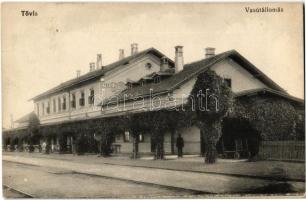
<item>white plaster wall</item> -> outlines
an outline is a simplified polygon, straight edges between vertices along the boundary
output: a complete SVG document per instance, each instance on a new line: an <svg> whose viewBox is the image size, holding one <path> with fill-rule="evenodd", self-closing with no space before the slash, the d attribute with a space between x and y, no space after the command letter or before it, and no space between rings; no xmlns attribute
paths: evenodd
<svg viewBox="0 0 306 200"><path fill-rule="evenodd" d="M200 136L200 130L199 128L195 126L191 126L191 127L184 128L177 130L176 134L175 135L175 141L177 137L180 133L184 140L184 146L183 150L184 154L194 154L198 155L201 153ZM175 152L177 152L177 149L175 144Z"/></svg>
<svg viewBox="0 0 306 200"><path fill-rule="evenodd" d="M68 92L57 94L45 99L35 102L35 104L40 106L38 115L40 120L42 124L45 123L57 122L65 120L73 119L86 118L101 115L100 108L97 104L99 104L104 98L108 98L113 95L116 94L117 90L113 88L103 88L103 85L122 82L125 84L128 78L132 80L136 81L145 76L154 72L160 71L160 59L152 55L147 55L147 56L137 60L130 61L130 64L119 67L117 70L111 71L105 75L103 84L100 80L90 83L78 88L74 89L70 91L70 97ZM66 95L66 100L67 110L59 112L58 109L58 98L61 98L61 103L63 100L63 96ZM95 100L94 105L88 104L88 97L90 93L92 87L95 91ZM76 99L76 109L70 108L70 102L72 97L72 93L75 93ZM81 91L85 91L85 106L79 106L79 100L81 96ZM50 101L50 114L46 114L46 107L48 101ZM56 113L53 112L53 101L54 97L56 100ZM42 105L43 101L45 105L45 114L42 116ZM152 67L149 69L144 66L148 63L151 63ZM120 88L119 91L126 88L125 86L122 88ZM35 110L37 114L37 105Z"/></svg>
<svg viewBox="0 0 306 200"><path fill-rule="evenodd" d="M124 142L123 135L123 133L119 133L119 135L116 139L114 144L118 144L121 145L121 153L126 153L131 154L133 150L133 138L131 137L129 142ZM143 142L139 142L139 146L138 146L140 154L141 153L151 153L151 137L149 133L143 133L144 140Z"/></svg>
<svg viewBox="0 0 306 200"><path fill-rule="evenodd" d="M187 103L188 98L193 88L196 81L196 76L185 83L177 89L173 91L173 97L174 97L176 101L176 105L180 105L186 103Z"/></svg>
<svg viewBox="0 0 306 200"><path fill-rule="evenodd" d="M137 60L136 60L131 64L127 66L123 66L118 68L117 70L113 72L107 73L104 79L105 84L117 83L121 82L126 83L128 78L129 79L134 81L138 81L141 78L151 73L160 71L160 60L154 56L149 55L141 59ZM125 85L123 88L116 90L112 88L103 88L104 90L102 99L105 99L110 97L116 94L126 88ZM146 63L149 63L153 66L149 69L145 67Z"/></svg>
<svg viewBox="0 0 306 200"><path fill-rule="evenodd" d="M267 87L266 85L256 78L246 70L237 63L231 59L229 58L216 64L211 68L213 70L220 76L224 78L231 78L232 82L232 88L233 92L240 92L246 90L261 88L263 88Z"/></svg>
<svg viewBox="0 0 306 200"><path fill-rule="evenodd" d="M174 146L175 153L177 153L177 149L175 145L178 134L181 134L184 139L184 143L185 143L183 151L184 151L184 154L194 154L199 155L201 151L200 142L200 131L196 126L192 126L192 127L185 128L178 130L174 136ZM129 142L124 142L123 137L123 133L116 137L114 144L120 144L121 146L121 153L132 153L133 149L132 137ZM148 132L143 134L144 138L144 141L139 143L139 152L142 153L151 153L151 136ZM164 149L165 153L170 154L171 152L171 133L169 132L165 132L164 139Z"/></svg>

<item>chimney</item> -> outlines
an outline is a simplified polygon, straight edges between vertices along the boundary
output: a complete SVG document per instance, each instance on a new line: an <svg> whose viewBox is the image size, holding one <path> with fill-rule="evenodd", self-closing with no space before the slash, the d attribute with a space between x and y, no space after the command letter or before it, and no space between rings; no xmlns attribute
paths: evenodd
<svg viewBox="0 0 306 200"><path fill-rule="evenodd" d="M90 72L94 71L95 69L95 64L96 63L92 62L90 64Z"/></svg>
<svg viewBox="0 0 306 200"><path fill-rule="evenodd" d="M102 69L102 54L97 54L96 68L98 69Z"/></svg>
<svg viewBox="0 0 306 200"><path fill-rule="evenodd" d="M208 48L205 48L205 58L209 58L210 57L215 56L215 48L210 47L206 47Z"/></svg>
<svg viewBox="0 0 306 200"><path fill-rule="evenodd" d="M136 55L134 54L138 53L138 44L136 43L132 43L131 46L131 55Z"/></svg>
<svg viewBox="0 0 306 200"><path fill-rule="evenodd" d="M124 49L119 49L119 60L123 59L124 57Z"/></svg>
<svg viewBox="0 0 306 200"><path fill-rule="evenodd" d="M184 65L183 50L183 46L175 46L175 71L176 73L182 70Z"/></svg>
<svg viewBox="0 0 306 200"><path fill-rule="evenodd" d="M161 66L160 71L167 71L165 70L169 69L168 61L167 57L163 56L161 59Z"/></svg>
<svg viewBox="0 0 306 200"><path fill-rule="evenodd" d="M80 77L81 71L79 70L76 71L77 78Z"/></svg>

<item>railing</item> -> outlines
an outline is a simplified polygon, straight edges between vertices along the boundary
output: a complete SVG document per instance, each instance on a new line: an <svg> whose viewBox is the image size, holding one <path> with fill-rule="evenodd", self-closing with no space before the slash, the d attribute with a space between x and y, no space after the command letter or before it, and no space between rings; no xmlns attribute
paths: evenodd
<svg viewBox="0 0 306 200"><path fill-rule="evenodd" d="M305 141L262 141L260 147L259 155L264 158L272 160L296 161L304 161L305 159Z"/></svg>

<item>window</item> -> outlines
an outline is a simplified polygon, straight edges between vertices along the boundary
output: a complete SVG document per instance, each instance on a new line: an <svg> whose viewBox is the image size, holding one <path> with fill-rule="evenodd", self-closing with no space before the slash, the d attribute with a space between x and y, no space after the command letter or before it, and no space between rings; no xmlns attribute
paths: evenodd
<svg viewBox="0 0 306 200"><path fill-rule="evenodd" d="M74 93L73 93L71 97L71 106L72 108L76 108L76 97Z"/></svg>
<svg viewBox="0 0 306 200"><path fill-rule="evenodd" d="M61 100L62 99L58 98L58 111L61 111Z"/></svg>
<svg viewBox="0 0 306 200"><path fill-rule="evenodd" d="M133 84L130 82L129 82L125 85L127 85L127 89L128 87L129 89L133 87Z"/></svg>
<svg viewBox="0 0 306 200"><path fill-rule="evenodd" d="M38 103L36 104L37 108L37 114L39 117L40 113L39 104Z"/></svg>
<svg viewBox="0 0 306 200"><path fill-rule="evenodd" d="M129 142L130 140L130 133L127 131L125 131L124 134L124 142Z"/></svg>
<svg viewBox="0 0 306 200"><path fill-rule="evenodd" d="M146 82L145 80L141 80L140 83L141 86L144 86Z"/></svg>
<svg viewBox="0 0 306 200"><path fill-rule="evenodd" d="M168 64L168 59L166 57L162 57L161 61L162 59L162 64Z"/></svg>
<svg viewBox="0 0 306 200"><path fill-rule="evenodd" d="M42 104L42 115L46 114L45 113L45 107L43 102Z"/></svg>
<svg viewBox="0 0 306 200"><path fill-rule="evenodd" d="M66 110L66 97L64 95L63 100L62 109L65 110Z"/></svg>
<svg viewBox="0 0 306 200"><path fill-rule="evenodd" d="M56 110L56 99L53 99L53 111L55 114Z"/></svg>
<svg viewBox="0 0 306 200"><path fill-rule="evenodd" d="M85 95L83 90L81 93L81 98L79 100L79 104L80 106L84 106L85 104Z"/></svg>
<svg viewBox="0 0 306 200"><path fill-rule="evenodd" d="M46 111L47 114L50 114L50 102L47 102L47 106Z"/></svg>
<svg viewBox="0 0 306 200"><path fill-rule="evenodd" d="M121 135L119 134L117 134L115 138L116 143L117 142L121 140Z"/></svg>
<svg viewBox="0 0 306 200"><path fill-rule="evenodd" d="M142 133L140 133L139 136L139 142L144 142L144 137Z"/></svg>
<svg viewBox="0 0 306 200"><path fill-rule="evenodd" d="M152 68L152 64L150 63L146 63L145 67L148 69L151 69Z"/></svg>
<svg viewBox="0 0 306 200"><path fill-rule="evenodd" d="M225 78L224 81L226 85L230 88L231 88L232 84L231 79L229 78Z"/></svg>
<svg viewBox="0 0 306 200"><path fill-rule="evenodd" d="M160 76L156 76L155 78L154 76L154 83L159 83L161 80Z"/></svg>
<svg viewBox="0 0 306 200"><path fill-rule="evenodd" d="M90 89L90 94L88 98L88 103L90 104L94 104L94 89Z"/></svg>

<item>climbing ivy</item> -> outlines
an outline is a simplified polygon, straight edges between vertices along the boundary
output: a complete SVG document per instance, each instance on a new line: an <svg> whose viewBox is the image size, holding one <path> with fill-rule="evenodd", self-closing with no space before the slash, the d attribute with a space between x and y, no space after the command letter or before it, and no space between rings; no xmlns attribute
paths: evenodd
<svg viewBox="0 0 306 200"><path fill-rule="evenodd" d="M222 78L218 76L213 70L208 70L198 75L196 82L192 90L191 94L189 98L189 104L192 104L192 108L195 110L198 122L199 127L203 133L203 137L205 142L206 151L205 160L206 163L214 163L216 159L217 155L216 149L216 145L221 136L222 132L222 125L221 125L223 117L226 115L232 106L233 101L232 100L233 96L231 90L224 82Z"/></svg>
<svg viewBox="0 0 306 200"><path fill-rule="evenodd" d="M289 102L282 99L272 98L262 98L259 97L251 99L247 98L245 99L237 100L235 104L234 112L236 117L245 118L249 120L253 128L260 133L261 138L264 140L291 140L296 138L296 133L295 129L297 118L297 114L293 106Z"/></svg>

